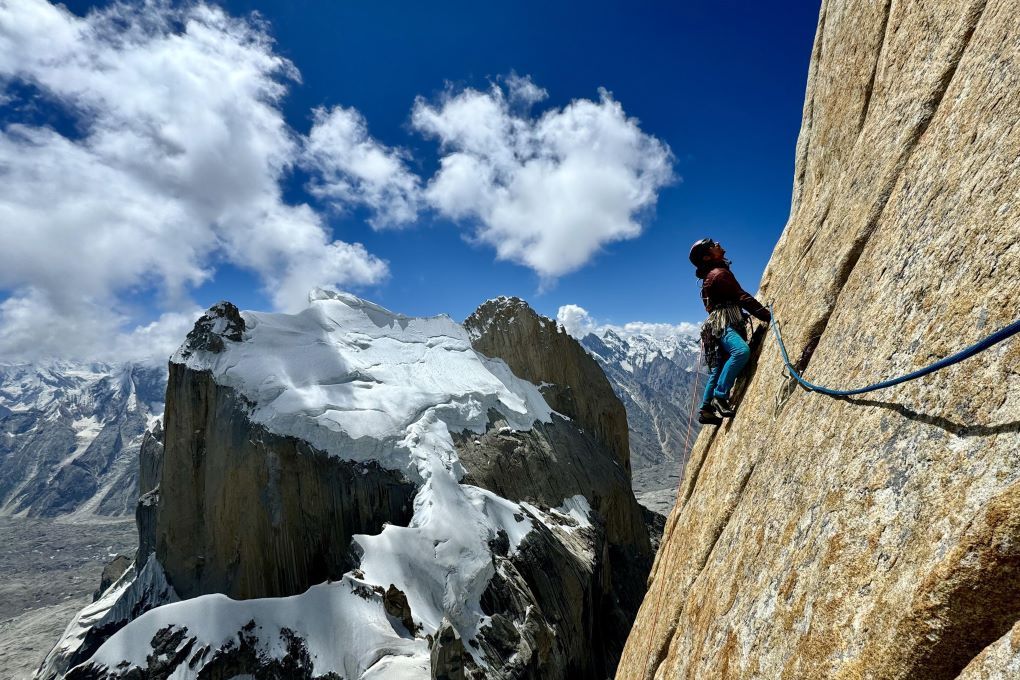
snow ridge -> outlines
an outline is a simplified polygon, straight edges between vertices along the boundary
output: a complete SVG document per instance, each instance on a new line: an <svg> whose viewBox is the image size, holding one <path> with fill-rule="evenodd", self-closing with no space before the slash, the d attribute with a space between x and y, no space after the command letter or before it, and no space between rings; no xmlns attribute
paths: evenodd
<svg viewBox="0 0 1020 680"><path fill-rule="evenodd" d="M700 349L700 344L697 338L681 334L658 337L643 333L629 334L625 337L611 329L603 329L600 334L591 334L600 341L603 349L590 342L581 342L595 358L605 363L616 363L632 374L636 368L646 367L660 357L678 365L688 371L695 370Z"/></svg>

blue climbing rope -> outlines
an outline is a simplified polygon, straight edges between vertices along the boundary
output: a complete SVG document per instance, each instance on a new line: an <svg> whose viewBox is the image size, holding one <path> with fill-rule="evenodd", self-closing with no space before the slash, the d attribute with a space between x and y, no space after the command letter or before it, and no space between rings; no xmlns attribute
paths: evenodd
<svg viewBox="0 0 1020 680"><path fill-rule="evenodd" d="M959 352L911 373L864 387L850 390L836 390L813 384L804 379L792 365L783 341L778 322L771 306L769 307L772 317L771 327L778 342L784 362L791 375L808 390L832 396L850 396L878 390L916 379L967 359L1020 332L1020 319L988 336Z"/></svg>

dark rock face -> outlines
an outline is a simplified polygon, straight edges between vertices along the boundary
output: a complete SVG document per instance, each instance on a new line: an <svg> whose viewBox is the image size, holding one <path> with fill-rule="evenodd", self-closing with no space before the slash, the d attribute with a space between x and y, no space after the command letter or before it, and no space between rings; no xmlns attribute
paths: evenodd
<svg viewBox="0 0 1020 680"><path fill-rule="evenodd" d="M449 622L444 620L437 632L431 648L431 680L467 680L468 678L481 677L465 647L463 641Z"/></svg>
<svg viewBox="0 0 1020 680"><path fill-rule="evenodd" d="M156 552L170 582L183 599L209 593L222 593L236 599L287 596L303 592L311 585L338 578L355 564L348 550L354 533L377 534L385 523L407 525L416 488L400 474L371 463L362 464L331 457L300 440L275 435L247 420L247 405L233 390L216 385L209 373L193 371L180 364L171 364L166 413L166 444L158 514Z"/></svg>
<svg viewBox="0 0 1020 680"><path fill-rule="evenodd" d="M152 430L146 432L139 451L139 468L138 491L140 497L157 488L161 480L163 464L163 450L164 434L161 421L157 420Z"/></svg>
<svg viewBox="0 0 1020 680"><path fill-rule="evenodd" d="M478 485L511 500L532 502L543 510L560 504L579 490L585 490L596 528L585 530L569 541L541 526L528 535L513 557L497 556L497 573L493 578L489 596L493 612L501 612L529 632L528 648L545 651L524 665L520 653L510 667L520 666L521 677L544 678L602 678L613 674L631 623L641 602L653 556L641 508L633 497L625 472L596 441L556 415L552 424L536 423L532 431L508 432L497 420L486 434L454 437L460 458L468 473L463 482ZM496 642L489 652L500 665L509 664L511 654L503 654ZM536 600L541 606L541 614L528 607ZM576 542L572 551L565 545Z"/></svg>
<svg viewBox="0 0 1020 680"><path fill-rule="evenodd" d="M596 439L609 449L628 473L630 469L627 418L626 412L599 366L572 337L559 329L555 321L539 315L521 298L499 298L482 304L463 324L471 335L473 348L487 356L503 359L515 375L539 385L547 383L542 392L551 407L574 420L584 429L593 433Z"/></svg>
<svg viewBox="0 0 1020 680"><path fill-rule="evenodd" d="M515 362L535 361L543 371L511 369L544 387L545 395L573 421L558 415L525 431L514 431L492 410L486 433L450 433L466 474L459 483L478 486L521 505L517 522L530 521L530 533L512 540L503 529L490 540L493 574L480 600L487 622L470 635L446 621L428 638L432 678L598 679L613 675L627 631L639 605L652 556L644 515L630 489L626 420L621 406L594 360L572 339L521 303L512 314L472 315L489 333L488 351L505 350L502 324L521 325ZM407 525L417 487L394 470L328 455L300 439L273 434L248 419L253 405L232 389L216 383L212 373L171 362L163 443L157 430L147 435L140 457L139 568L165 570L166 580L183 599L219 592L236 599L282 597L304 592L309 586L340 578L364 578L350 549L352 534L378 534L386 523ZM148 668L80 666L68 677L163 677L184 664L200 678L313 678L306 641L283 630L274 648L287 650L284 656L265 657L266 634L254 620L224 647L208 648L181 625L162 628L149 642ZM196 327L179 355L245 341L243 321L230 306L217 305ZM369 584L354 595L377 599L397 634L424 646L424 635L406 594L393 585ZM591 509L585 521L555 507ZM101 640L98 633L89 638L88 652Z"/></svg>
<svg viewBox="0 0 1020 680"><path fill-rule="evenodd" d="M411 609L408 602L406 594L391 584L383 593L383 603L385 611L394 618L400 621L406 630L413 636L422 627L414 622Z"/></svg>
<svg viewBox="0 0 1020 680"><path fill-rule="evenodd" d="M187 336L182 356L186 358L194 351L205 351L213 353L220 353L225 348L224 339L236 342L242 341L245 323L236 306L226 301L221 301L209 309L196 323L194 327Z"/></svg>
<svg viewBox="0 0 1020 680"><path fill-rule="evenodd" d="M132 562L131 558L126 555L118 555L105 566L101 575L100 585L93 595L93 601L97 601L108 588L124 574L130 566Z"/></svg>
<svg viewBox="0 0 1020 680"><path fill-rule="evenodd" d="M654 554L657 553L663 535L665 530L666 516L643 507L642 509Z"/></svg>
<svg viewBox="0 0 1020 680"><path fill-rule="evenodd" d="M483 607L493 619L493 626L486 630L481 641L484 656L494 665L505 670L507 677L546 678L602 678L611 676L619 650L617 635L605 626L597 548L605 545L602 527L578 530L574 536L542 526L527 537L513 556L496 558L496 571L483 597ZM530 605L536 600L542 603L540 610Z"/></svg>
<svg viewBox="0 0 1020 680"><path fill-rule="evenodd" d="M164 447L162 426L158 420L153 430L146 433L139 451L139 489L140 495L136 504L135 515L139 539L139 546L136 555L136 567L140 571L156 547L156 537L159 502L159 486L162 476Z"/></svg>
<svg viewBox="0 0 1020 680"><path fill-rule="evenodd" d="M88 664L74 669L66 675L67 680L97 680L120 677L130 680L166 680L181 666L204 664L197 676L203 680L228 680L240 677L252 677L260 680L344 680L334 673L315 675L313 671L313 661L303 640L292 631L286 628L280 631L279 642L285 653L281 658L271 658L261 651L255 633L259 626L253 619L239 633L237 638L221 649L196 648L195 639L189 636L187 627L170 625L160 630L150 642L151 652L147 657L147 667L121 675L99 666Z"/></svg>

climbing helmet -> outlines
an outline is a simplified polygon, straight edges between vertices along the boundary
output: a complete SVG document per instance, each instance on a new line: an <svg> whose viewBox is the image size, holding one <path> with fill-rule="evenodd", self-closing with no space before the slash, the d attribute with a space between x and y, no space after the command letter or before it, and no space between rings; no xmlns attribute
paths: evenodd
<svg viewBox="0 0 1020 680"><path fill-rule="evenodd" d="M702 257L709 248L720 245L719 243L709 238L704 238L695 242L690 249L689 259L694 266L699 266L702 262Z"/></svg>

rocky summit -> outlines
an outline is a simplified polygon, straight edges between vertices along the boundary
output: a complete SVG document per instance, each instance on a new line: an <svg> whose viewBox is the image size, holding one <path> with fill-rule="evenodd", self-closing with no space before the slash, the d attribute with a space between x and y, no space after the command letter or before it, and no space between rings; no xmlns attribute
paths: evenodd
<svg viewBox="0 0 1020 680"><path fill-rule="evenodd" d="M700 432L650 580L650 588L627 643L617 678L1016 678L1020 652L1020 342L1016 337L948 369L886 390L840 400L803 390L787 377L776 340L770 337L753 356L751 377L732 422ZM924 367L1015 321L1020 313L1020 7L1015 0L912 3L825 0L819 17L796 160L791 216L764 275L759 296L772 301L793 361L813 383L840 388L859 387Z"/></svg>
<svg viewBox="0 0 1020 680"><path fill-rule="evenodd" d="M626 418L594 360L569 336L522 304L484 304L464 327L445 317L409 318L349 295L319 290L298 315L240 312L228 302L211 307L171 360L164 426L147 433L140 450L139 551L134 563L112 566L106 589L74 620L44 663L40 678L202 677L373 678L603 678L613 675L653 560L645 516L630 490ZM513 335L513 347L493 340Z"/></svg>

